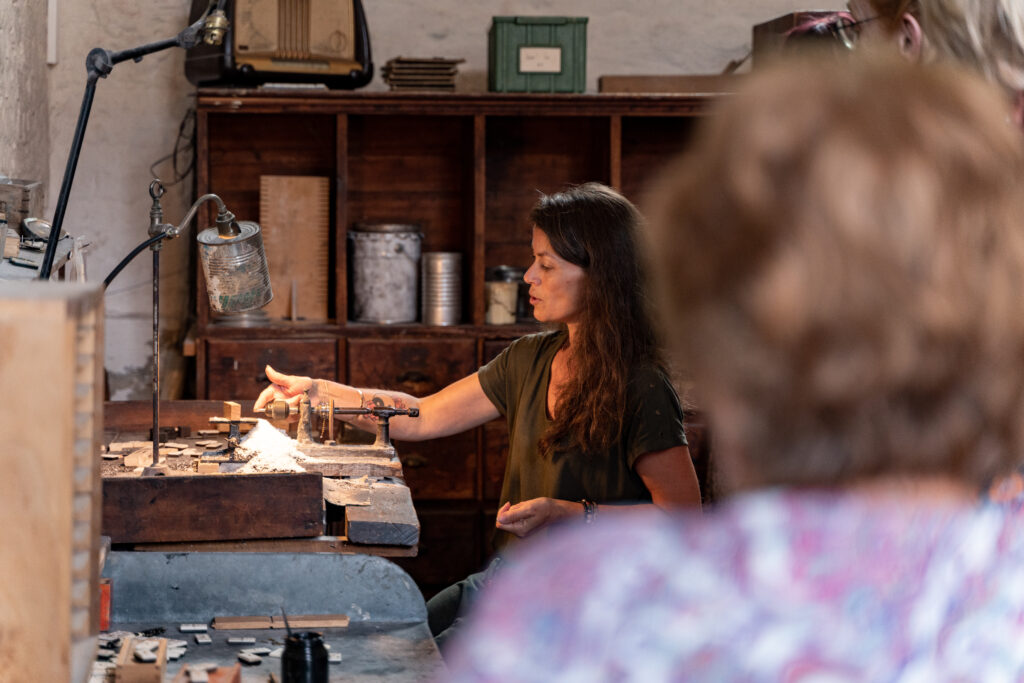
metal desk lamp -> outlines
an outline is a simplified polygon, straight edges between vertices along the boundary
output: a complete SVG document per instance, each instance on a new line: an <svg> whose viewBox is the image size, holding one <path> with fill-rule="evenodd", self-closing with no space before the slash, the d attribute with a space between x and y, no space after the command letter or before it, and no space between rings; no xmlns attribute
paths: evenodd
<svg viewBox="0 0 1024 683"><path fill-rule="evenodd" d="M201 231L197 236L202 266L206 280L211 309L218 313L236 313L258 309L271 301L273 297L260 226L254 222L238 221L217 194L206 194L196 200L178 225L164 223L163 209L160 200L166 190L157 178L148 187L152 201L148 233L150 237L135 248L114 268L104 281L105 288L135 256L148 247L153 252L153 377L153 457L151 465L144 470L143 475L166 475L166 467L159 464L159 392L160 376L159 313L159 257L163 240L177 238L190 224L202 204L213 200L217 205L216 226Z"/></svg>
<svg viewBox="0 0 1024 683"><path fill-rule="evenodd" d="M222 313L242 312L259 308L273 299L259 225L255 223L237 221L218 196L209 193L197 199L178 226L163 223L163 211L160 200L165 190L158 179L149 184L153 203L150 211L149 238L127 255L111 272L104 281L105 288L132 259L148 247L153 254L153 461L143 474L166 474L166 467L159 466L159 255L163 240L175 238L185 230L203 203L214 200L218 206L216 227L201 231L197 237L212 310ZM224 9L227 0L210 0L208 8L198 20L172 38L117 52L95 47L86 57L87 83L38 279L46 280L50 278L57 245L98 80L107 76L116 64L130 59L138 63L145 56L171 47L192 48L202 43L221 45L229 26Z"/></svg>
<svg viewBox="0 0 1024 683"><path fill-rule="evenodd" d="M206 12L194 23L172 38L117 52L113 52L98 47L91 50L86 59L87 81L84 95L56 206L49 237L39 273L39 279L46 280L50 278L58 241L85 133L98 79L106 77L112 70L114 65L129 59L139 63L144 56L172 47L190 49L204 42L209 45L221 45L229 25L224 9L227 0L211 0Z"/></svg>

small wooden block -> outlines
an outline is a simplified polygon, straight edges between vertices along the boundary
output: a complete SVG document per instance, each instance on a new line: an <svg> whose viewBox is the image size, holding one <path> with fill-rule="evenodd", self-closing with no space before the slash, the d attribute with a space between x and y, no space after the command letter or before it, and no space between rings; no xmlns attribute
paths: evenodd
<svg viewBox="0 0 1024 683"><path fill-rule="evenodd" d="M138 467L145 467L152 464L152 457L153 453L151 443L148 448L142 448L135 451L124 457L124 465L131 468ZM163 463L165 460L162 453L159 458L159 462Z"/></svg>
<svg viewBox="0 0 1024 683"><path fill-rule="evenodd" d="M222 442L216 439L197 440L195 445L201 447L219 447Z"/></svg>
<svg viewBox="0 0 1024 683"><path fill-rule="evenodd" d="M420 525L413 506L409 489L405 485L376 483L371 487L371 502L369 506L357 506L347 507L345 511L346 537L353 543L413 546L419 542Z"/></svg>
<svg viewBox="0 0 1024 683"><path fill-rule="evenodd" d="M204 451L199 448L194 448L190 447L182 450L177 454L181 456L192 457L198 457L202 455Z"/></svg>
<svg viewBox="0 0 1024 683"><path fill-rule="evenodd" d="M198 436L215 436L219 434L219 429L201 429L196 432Z"/></svg>
<svg viewBox="0 0 1024 683"><path fill-rule="evenodd" d="M195 623L187 623L179 625L179 631L183 633L205 633L208 629L207 624Z"/></svg>
<svg viewBox="0 0 1024 683"><path fill-rule="evenodd" d="M238 653L237 658L242 662L249 665L256 665L261 663L263 659L259 656L244 651Z"/></svg>
<svg viewBox="0 0 1024 683"><path fill-rule="evenodd" d="M342 662L342 653L330 653L328 656L328 663L338 663Z"/></svg>
<svg viewBox="0 0 1024 683"><path fill-rule="evenodd" d="M194 637L196 643L201 645L206 644L211 644L212 640L211 636L206 633L197 633Z"/></svg>
<svg viewBox="0 0 1024 683"><path fill-rule="evenodd" d="M239 636L237 637L230 637L227 639L227 643L233 645L238 645L255 644L255 637L247 636L243 637Z"/></svg>
<svg viewBox="0 0 1024 683"><path fill-rule="evenodd" d="M144 647L137 649L136 644L141 640L134 637L127 637L122 640L121 649L116 661L117 668L116 679L118 683L162 683L166 666L166 640L159 639L156 652ZM137 655L142 652L152 653L152 661L139 661ZM151 658L143 655L146 660Z"/></svg>
<svg viewBox="0 0 1024 683"><path fill-rule="evenodd" d="M162 461L165 456L172 455L179 455L181 449L174 447L167 447L163 446L159 448L159 455Z"/></svg>
<svg viewBox="0 0 1024 683"><path fill-rule="evenodd" d="M229 420L241 420L241 406L239 403L231 401L223 401L223 417Z"/></svg>
<svg viewBox="0 0 1024 683"><path fill-rule="evenodd" d="M173 680L173 683L241 683L241 665L237 663L230 667L219 667L216 663L206 662L181 667L178 673Z"/></svg>
<svg viewBox="0 0 1024 683"><path fill-rule="evenodd" d="M180 450L188 448L190 446L186 443L172 442L161 443L161 447L171 448L173 449Z"/></svg>
<svg viewBox="0 0 1024 683"><path fill-rule="evenodd" d="M138 450L138 449L147 447L152 448L152 442L148 441L128 441L124 442L112 442L107 449L112 452L122 453L126 451Z"/></svg>
<svg viewBox="0 0 1024 683"><path fill-rule="evenodd" d="M220 471L219 463L213 462L214 463L206 462L200 462L197 466L197 473L202 474L219 473Z"/></svg>

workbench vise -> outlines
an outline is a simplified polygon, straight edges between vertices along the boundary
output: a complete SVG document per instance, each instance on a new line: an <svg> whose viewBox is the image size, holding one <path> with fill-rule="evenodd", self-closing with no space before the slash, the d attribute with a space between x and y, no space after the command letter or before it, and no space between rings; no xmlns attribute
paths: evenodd
<svg viewBox="0 0 1024 683"><path fill-rule="evenodd" d="M284 420L298 414L299 420L297 431L297 443L316 443L313 436L312 419L314 415L320 422L322 435L326 430L328 440L334 442L334 416L347 415L373 415L377 422L376 440L370 448L394 450L390 438L390 418L397 416L419 417L419 408L404 409L387 406L361 407L336 407L332 399L313 407L309 399L308 394L304 394L297 407L280 399L269 402L265 408L253 411L273 420Z"/></svg>

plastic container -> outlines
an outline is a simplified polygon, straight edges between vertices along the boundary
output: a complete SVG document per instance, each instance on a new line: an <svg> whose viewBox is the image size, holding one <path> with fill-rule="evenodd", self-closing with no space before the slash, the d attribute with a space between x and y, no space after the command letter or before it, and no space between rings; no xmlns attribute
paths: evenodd
<svg viewBox="0 0 1024 683"><path fill-rule="evenodd" d="M524 323L535 322L533 308L529 302L529 284L523 280L526 270L523 268L505 265L487 268L485 275L486 281L492 281L513 282L517 284L518 290L515 311L516 322Z"/></svg>
<svg viewBox="0 0 1024 683"><path fill-rule="evenodd" d="M528 92L561 93L584 92L586 87L586 30L588 19L584 17L556 17L494 16L489 34L489 90L496 92Z"/></svg>

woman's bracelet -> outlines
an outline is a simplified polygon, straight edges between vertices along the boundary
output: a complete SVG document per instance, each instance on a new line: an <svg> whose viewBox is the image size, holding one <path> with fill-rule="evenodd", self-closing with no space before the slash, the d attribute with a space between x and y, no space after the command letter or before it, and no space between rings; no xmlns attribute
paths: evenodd
<svg viewBox="0 0 1024 683"><path fill-rule="evenodd" d="M583 505L584 511L584 524L591 524L596 519L597 511L597 504L587 499L583 499L579 502Z"/></svg>

